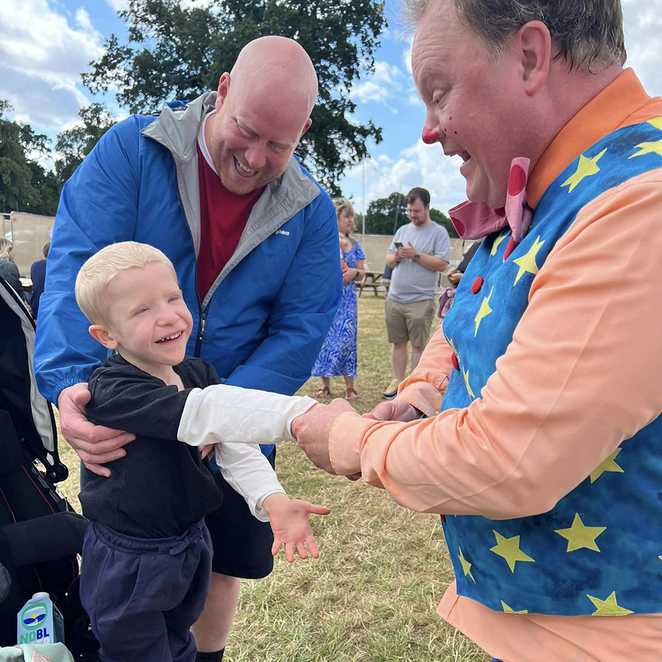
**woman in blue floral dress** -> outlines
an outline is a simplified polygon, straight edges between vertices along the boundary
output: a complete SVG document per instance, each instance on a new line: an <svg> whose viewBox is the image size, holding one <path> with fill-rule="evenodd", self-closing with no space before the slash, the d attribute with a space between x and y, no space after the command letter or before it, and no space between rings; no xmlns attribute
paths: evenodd
<svg viewBox="0 0 662 662"><path fill-rule="evenodd" d="M354 387L357 365L357 298L354 282L363 276L365 265L365 255L360 243L351 237L354 221L354 211L350 202L344 199L339 199L335 201L338 222L341 258L343 262L343 290L340 303L331 327L324 342L311 374L322 378L323 385L319 395L323 397L331 397L330 377L343 375L345 383L347 400L358 397Z"/></svg>

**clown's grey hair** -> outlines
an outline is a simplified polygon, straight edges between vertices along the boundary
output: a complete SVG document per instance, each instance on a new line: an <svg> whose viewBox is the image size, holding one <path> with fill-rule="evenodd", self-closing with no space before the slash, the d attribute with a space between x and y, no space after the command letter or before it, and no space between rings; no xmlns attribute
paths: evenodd
<svg viewBox="0 0 662 662"><path fill-rule="evenodd" d="M620 0L404 0L408 16L415 24L420 21L430 5L436 2L453 2L459 15L466 25L481 37L488 47L498 53L510 35L529 21L538 20L544 23L549 29L555 49L555 56L566 61L570 69L590 71L614 64L623 65L626 59L623 29L623 18Z"/></svg>

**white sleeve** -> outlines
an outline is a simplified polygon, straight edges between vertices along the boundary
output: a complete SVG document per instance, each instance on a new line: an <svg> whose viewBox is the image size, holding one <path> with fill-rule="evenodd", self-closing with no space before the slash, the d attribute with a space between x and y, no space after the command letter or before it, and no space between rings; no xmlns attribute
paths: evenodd
<svg viewBox="0 0 662 662"><path fill-rule="evenodd" d="M216 453L215 458L223 477L232 488L244 498L252 514L259 520L265 522L269 521L268 515L262 507L264 499L273 493L285 493L270 463L260 450L259 446L254 444L229 444L219 443L215 448Z"/></svg>
<svg viewBox="0 0 662 662"><path fill-rule="evenodd" d="M221 442L239 444L273 443L284 440L293 440L291 433L291 424L294 418L307 411L318 402L309 397L287 396L258 390L226 385L215 385L200 389L193 389L187 399L180 422L177 436L178 440L192 446L202 446Z"/></svg>

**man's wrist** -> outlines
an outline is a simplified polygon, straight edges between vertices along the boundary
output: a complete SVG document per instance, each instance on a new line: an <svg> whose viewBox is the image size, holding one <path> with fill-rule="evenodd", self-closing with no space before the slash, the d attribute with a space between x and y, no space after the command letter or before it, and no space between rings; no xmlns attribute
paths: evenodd
<svg viewBox="0 0 662 662"><path fill-rule="evenodd" d="M413 260L417 262L420 260L421 256L421 254L419 253L415 253L414 257L413 255Z"/></svg>

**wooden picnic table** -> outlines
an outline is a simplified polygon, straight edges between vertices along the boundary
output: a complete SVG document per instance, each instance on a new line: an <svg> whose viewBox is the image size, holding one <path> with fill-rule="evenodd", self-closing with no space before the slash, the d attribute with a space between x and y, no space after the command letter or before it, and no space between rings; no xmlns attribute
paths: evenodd
<svg viewBox="0 0 662 662"><path fill-rule="evenodd" d="M358 296L360 297L365 287L366 288L372 288L374 295L378 296L380 289L383 289L385 295L388 291L389 281L383 278L383 272L365 271L361 280L357 282L358 290Z"/></svg>

